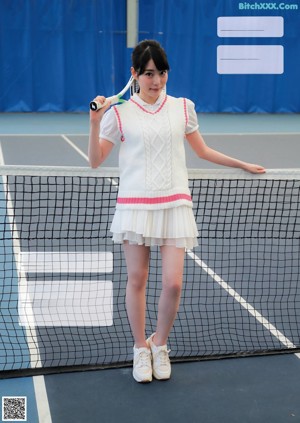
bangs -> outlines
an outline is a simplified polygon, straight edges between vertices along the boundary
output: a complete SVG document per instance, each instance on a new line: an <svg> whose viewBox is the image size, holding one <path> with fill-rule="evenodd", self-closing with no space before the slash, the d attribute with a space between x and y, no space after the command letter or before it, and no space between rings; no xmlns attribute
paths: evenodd
<svg viewBox="0 0 300 423"><path fill-rule="evenodd" d="M138 75L144 74L148 62L152 59L156 67L160 71L169 71L170 68L169 65L166 53L162 47L157 41L153 40L143 40L135 47L132 53L132 65Z"/></svg>
<svg viewBox="0 0 300 423"><path fill-rule="evenodd" d="M160 71L169 70L169 65L167 60L165 56L159 51L155 49L150 47L150 53L151 53L150 57L148 61L152 59L154 61L156 68Z"/></svg>

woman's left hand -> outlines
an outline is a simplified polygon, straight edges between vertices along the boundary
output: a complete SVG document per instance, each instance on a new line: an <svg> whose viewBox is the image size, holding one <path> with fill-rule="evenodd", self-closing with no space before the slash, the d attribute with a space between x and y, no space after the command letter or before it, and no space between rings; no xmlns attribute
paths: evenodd
<svg viewBox="0 0 300 423"><path fill-rule="evenodd" d="M256 174L262 174L266 172L266 169L262 166L254 164L249 163L245 163L245 165L243 167L244 170L251 173Z"/></svg>

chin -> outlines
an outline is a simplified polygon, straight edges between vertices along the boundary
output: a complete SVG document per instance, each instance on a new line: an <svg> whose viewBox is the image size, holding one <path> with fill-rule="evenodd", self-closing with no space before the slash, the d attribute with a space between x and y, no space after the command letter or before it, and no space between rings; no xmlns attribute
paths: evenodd
<svg viewBox="0 0 300 423"><path fill-rule="evenodd" d="M158 95L159 96L161 94L162 90L151 90L150 92L150 96L151 94L154 95Z"/></svg>

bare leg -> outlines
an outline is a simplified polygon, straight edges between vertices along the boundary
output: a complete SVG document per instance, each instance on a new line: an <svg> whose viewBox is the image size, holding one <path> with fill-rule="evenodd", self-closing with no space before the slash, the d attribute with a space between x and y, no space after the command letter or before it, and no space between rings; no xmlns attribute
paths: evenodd
<svg viewBox="0 0 300 423"><path fill-rule="evenodd" d="M127 265L128 279L126 290L126 304L128 317L135 342L136 348L147 347L147 344L145 338L145 323L146 301L145 294L148 276L149 260L149 256L150 248L143 245L131 245L127 242L123 245Z"/></svg>
<svg viewBox="0 0 300 423"><path fill-rule="evenodd" d="M155 345L159 346L167 344L167 340L175 319L177 312L179 306L182 286L182 280L185 252L185 248L178 248L171 246L161 246L162 264L162 275L163 279L162 284L162 290L159 302L158 313L157 330L153 340Z"/></svg>

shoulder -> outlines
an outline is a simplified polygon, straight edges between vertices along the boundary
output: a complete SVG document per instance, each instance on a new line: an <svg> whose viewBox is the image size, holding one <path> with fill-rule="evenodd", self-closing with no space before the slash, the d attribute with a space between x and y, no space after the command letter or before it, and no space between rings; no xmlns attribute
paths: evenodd
<svg viewBox="0 0 300 423"><path fill-rule="evenodd" d="M175 97L168 95L168 101L171 103L179 105L183 105L186 107L194 109L195 105L190 99L183 97Z"/></svg>
<svg viewBox="0 0 300 423"><path fill-rule="evenodd" d="M175 97L168 94L167 95L167 99L169 103L179 104L183 102L183 98L179 97Z"/></svg>
<svg viewBox="0 0 300 423"><path fill-rule="evenodd" d="M101 126L105 126L110 125L115 121L115 114L113 110L113 107L112 107L106 111L102 118L101 125Z"/></svg>
<svg viewBox="0 0 300 423"><path fill-rule="evenodd" d="M132 106L131 101L125 101L125 102L118 104L115 105L111 107L112 112L114 113L117 118L119 115L123 115L130 110L132 110Z"/></svg>
<svg viewBox="0 0 300 423"><path fill-rule="evenodd" d="M189 99L184 97L180 97L179 99L183 102L189 107L193 107L194 109L195 105L193 101Z"/></svg>
<svg viewBox="0 0 300 423"><path fill-rule="evenodd" d="M191 114L196 113L195 110L195 103L191 100L187 98L178 98L182 101L185 112L190 116Z"/></svg>
<svg viewBox="0 0 300 423"><path fill-rule="evenodd" d="M168 95L168 100L170 105L172 105L177 108L183 109L185 113L186 113L189 115L195 113L195 105L190 99L182 97L173 97Z"/></svg>

